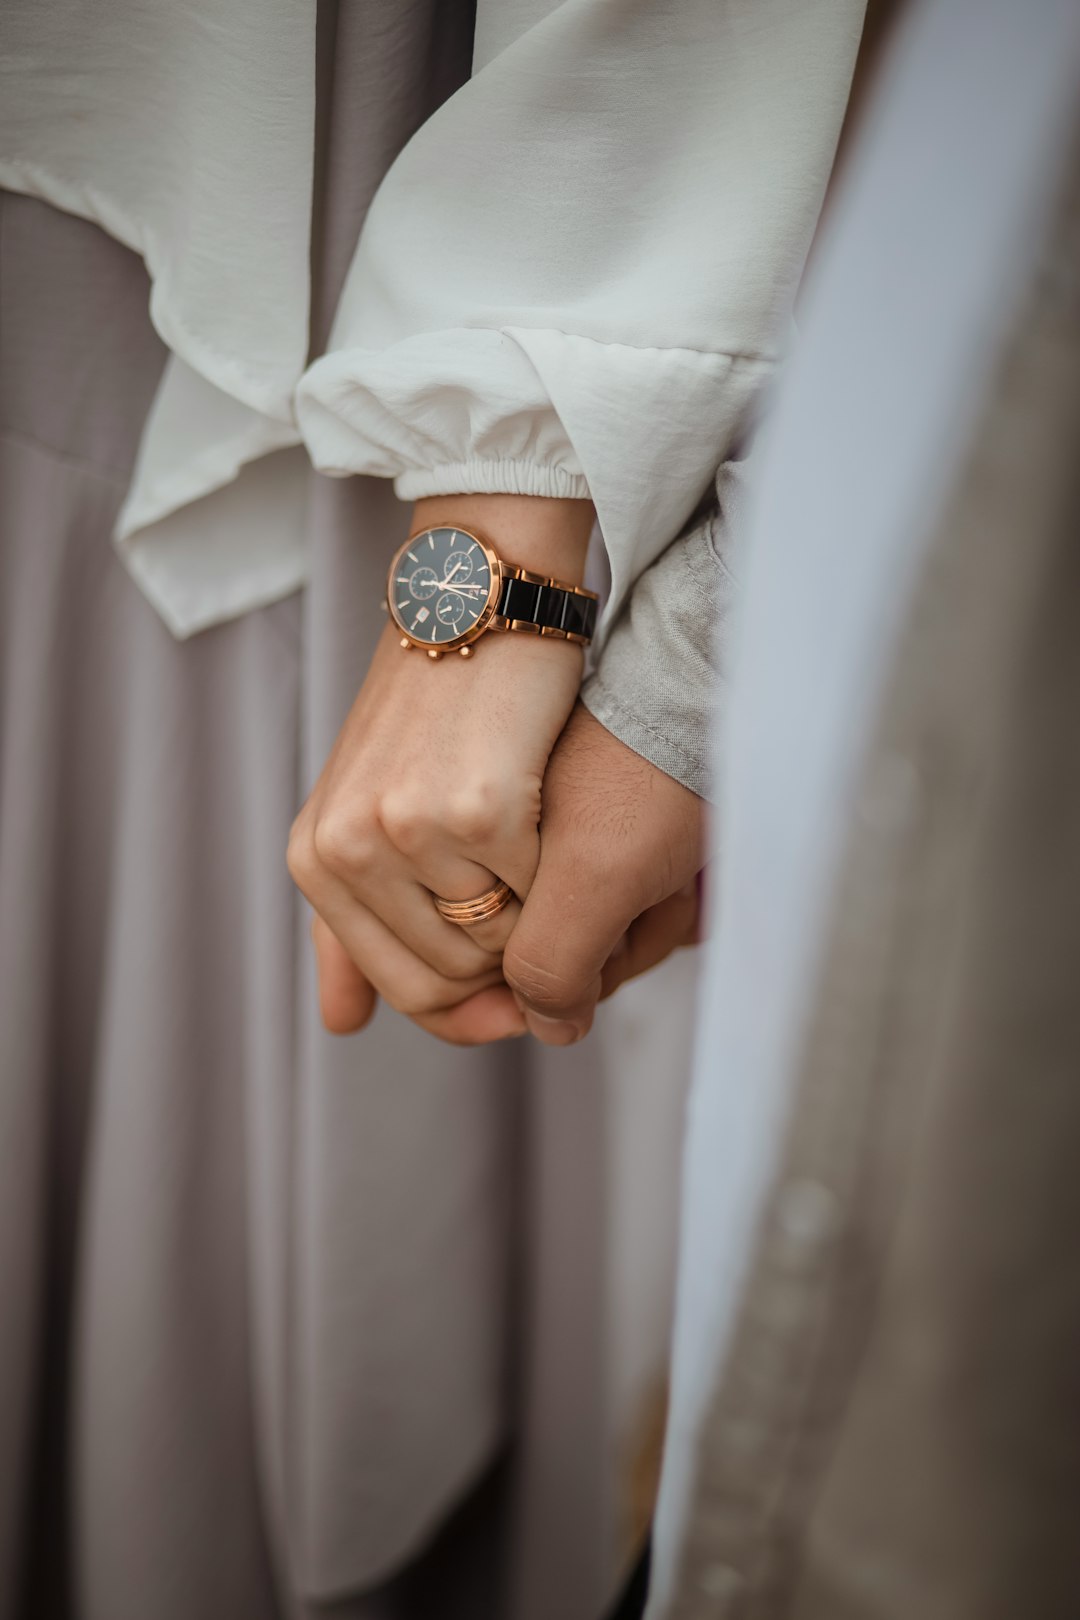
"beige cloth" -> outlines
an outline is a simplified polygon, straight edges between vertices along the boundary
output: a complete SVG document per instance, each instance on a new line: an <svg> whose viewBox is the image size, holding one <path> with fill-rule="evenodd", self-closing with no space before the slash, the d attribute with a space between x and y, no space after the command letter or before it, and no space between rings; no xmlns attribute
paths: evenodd
<svg viewBox="0 0 1080 1620"><path fill-rule="evenodd" d="M139 260L90 225L27 198L0 197L0 1180L0 1617L10 1620L292 1620L324 1611L364 1620L599 1619L642 1535L641 1469L654 1453L665 1360L690 960L619 1000L579 1051L546 1055L524 1043L475 1054L447 1049L385 1010L361 1037L336 1042L318 1029L305 917L282 863L290 820L353 695L381 625L378 582L406 515L385 482L309 480L302 513L314 568L306 593L182 644L174 640L121 568L108 539L165 353L146 319L147 281ZM353 105L328 137L328 172L351 175L353 208L365 201L350 159ZM331 280L350 221L331 209L323 273Z"/></svg>
<svg viewBox="0 0 1080 1620"><path fill-rule="evenodd" d="M1080 130L1076 126L1077 22L1062 6L1058 53L1033 36L1027 63L997 61L1016 85L1041 58L1046 129L1013 174L986 172L984 184L1030 209L1018 303L1000 296L981 336L994 361L924 551L908 536L914 578L892 581L900 609L843 817L807 1006L791 1051L780 1141L714 1387L698 1431L694 1475L670 1587L651 1612L679 1620L1072 1620L1080 1606L1080 1266L1078 1260L1080 1101L1080 754L1076 718L1080 679L1080 481ZM915 277L955 278L959 257L920 260ZM921 115L931 120L942 104L919 79ZM968 119L957 142L978 163Z"/></svg>

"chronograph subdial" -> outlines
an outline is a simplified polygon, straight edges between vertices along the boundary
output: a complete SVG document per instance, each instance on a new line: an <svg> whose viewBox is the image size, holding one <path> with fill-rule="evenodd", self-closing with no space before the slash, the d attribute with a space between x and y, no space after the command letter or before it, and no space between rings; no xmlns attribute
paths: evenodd
<svg viewBox="0 0 1080 1620"><path fill-rule="evenodd" d="M439 599L436 605L435 614L437 621L442 625L451 627L455 632L467 613L465 599L462 595L446 592Z"/></svg>
<svg viewBox="0 0 1080 1620"><path fill-rule="evenodd" d="M470 552L463 550L456 550L451 552L447 558L445 580L461 586L470 581L473 572L474 560Z"/></svg>
<svg viewBox="0 0 1080 1620"><path fill-rule="evenodd" d="M425 565L414 569L408 581L409 594L417 601L426 601L433 597L440 588L440 580L434 569Z"/></svg>

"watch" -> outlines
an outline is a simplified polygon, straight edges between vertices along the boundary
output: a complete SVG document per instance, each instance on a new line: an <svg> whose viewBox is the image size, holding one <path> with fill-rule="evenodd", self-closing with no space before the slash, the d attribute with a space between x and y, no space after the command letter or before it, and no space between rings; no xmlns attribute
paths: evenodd
<svg viewBox="0 0 1080 1620"><path fill-rule="evenodd" d="M405 649L420 647L434 660L453 650L470 657L473 643L487 631L525 632L587 645L593 635L598 599L594 592L513 566L499 557L487 542L468 530L449 525L427 528L410 537L397 552L390 567L387 604Z"/></svg>

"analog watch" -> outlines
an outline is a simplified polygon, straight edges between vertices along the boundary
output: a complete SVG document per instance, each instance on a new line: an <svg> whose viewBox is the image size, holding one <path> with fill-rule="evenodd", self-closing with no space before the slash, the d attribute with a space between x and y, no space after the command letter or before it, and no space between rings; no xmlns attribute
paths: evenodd
<svg viewBox="0 0 1080 1620"><path fill-rule="evenodd" d="M410 537L395 555L389 572L388 606L405 648L420 647L434 659L454 650L468 657L476 640L488 631L525 632L587 645L593 633L597 604L596 593L516 567L500 558L487 542L468 530L448 525L428 528Z"/></svg>

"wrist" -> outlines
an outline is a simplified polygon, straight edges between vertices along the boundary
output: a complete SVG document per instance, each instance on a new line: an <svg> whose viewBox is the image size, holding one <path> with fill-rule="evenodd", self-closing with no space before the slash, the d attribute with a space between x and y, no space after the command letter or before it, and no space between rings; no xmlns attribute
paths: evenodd
<svg viewBox="0 0 1080 1620"><path fill-rule="evenodd" d="M584 500L501 494L462 494L426 497L415 504L412 531L448 524L457 524L487 540L507 563L571 584L580 584L584 578L585 561L594 520L592 503Z"/></svg>

